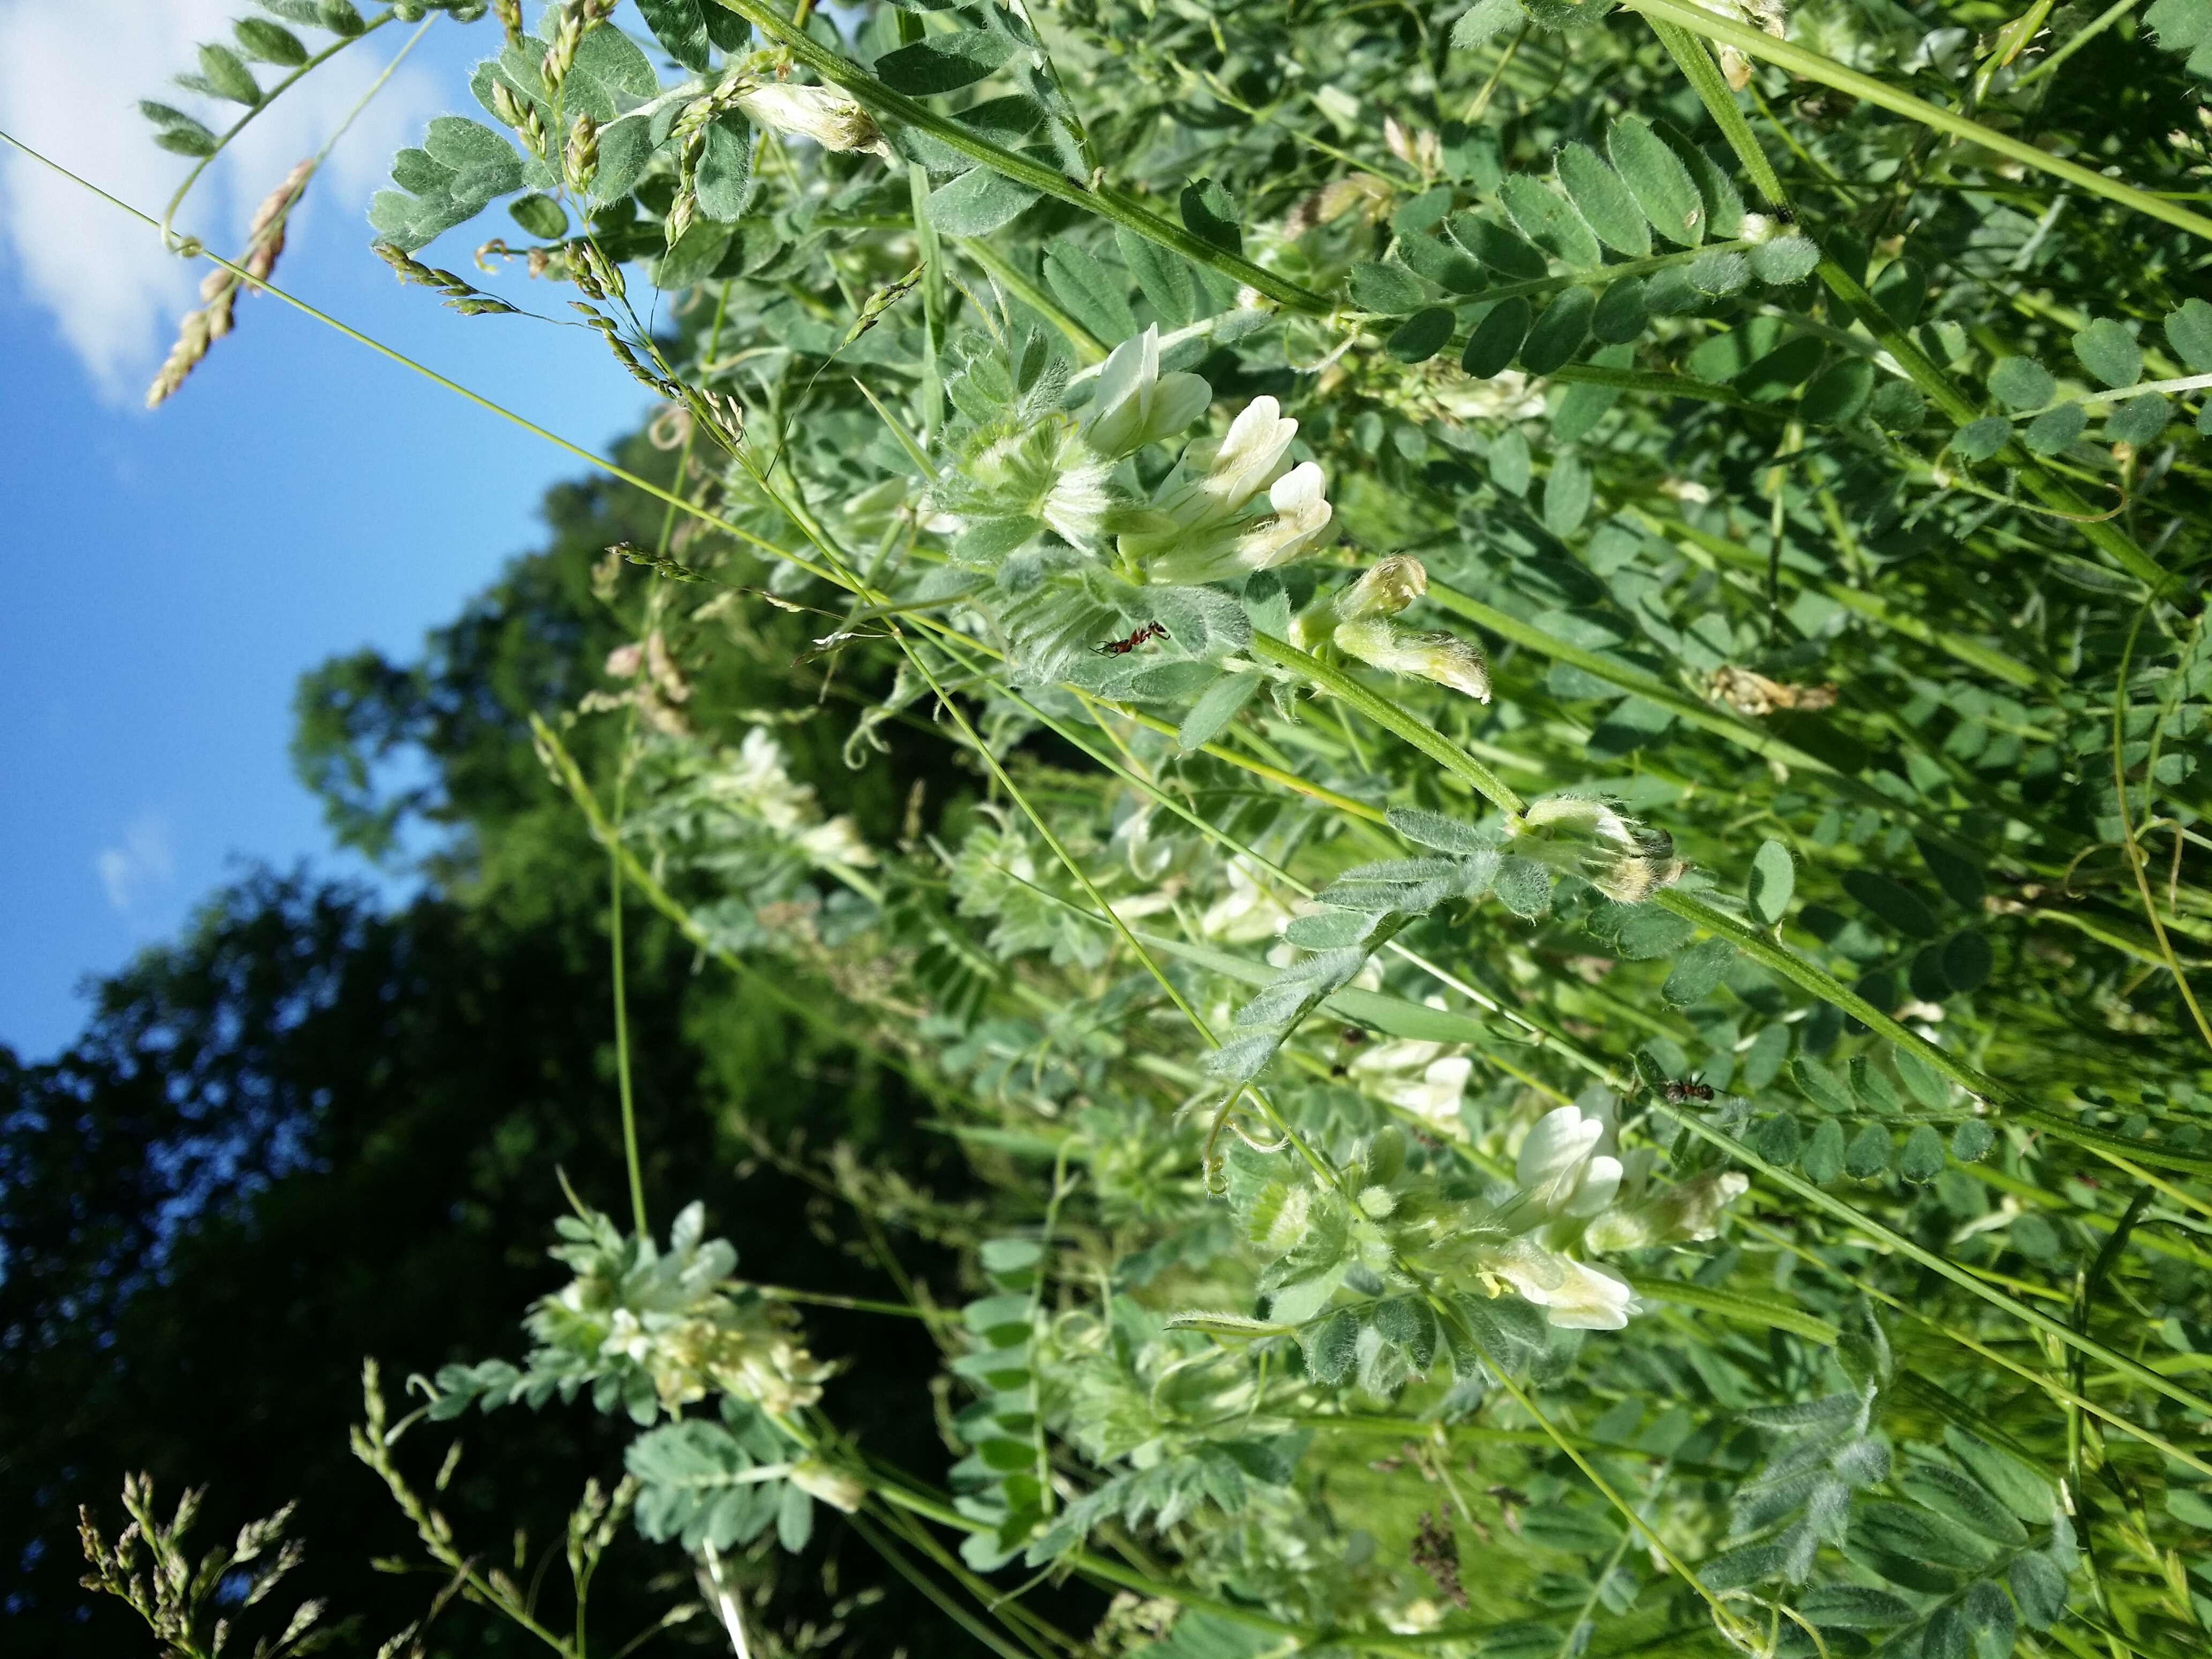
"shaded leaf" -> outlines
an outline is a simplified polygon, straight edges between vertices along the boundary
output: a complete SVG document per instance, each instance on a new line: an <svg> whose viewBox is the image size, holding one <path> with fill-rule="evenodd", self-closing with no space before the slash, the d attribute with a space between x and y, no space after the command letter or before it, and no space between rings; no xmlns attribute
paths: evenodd
<svg viewBox="0 0 2212 1659"><path fill-rule="evenodd" d="M1686 165L1642 117L1628 114L1615 123L1608 134L1607 146L1608 159L1653 227L1668 241L1694 246L1704 240L1705 228L1705 202Z"/></svg>
<svg viewBox="0 0 2212 1659"><path fill-rule="evenodd" d="M1474 377L1487 379L1502 372L1518 353L1530 327L1532 313L1528 300L1516 295L1495 305L1474 327L1462 357L1462 368Z"/></svg>
<svg viewBox="0 0 2212 1659"><path fill-rule="evenodd" d="M2142 352L2132 334L2120 324L2107 319L2096 319L2071 338L2075 355L2091 374L2107 386L2117 390L2132 385L2141 378Z"/></svg>

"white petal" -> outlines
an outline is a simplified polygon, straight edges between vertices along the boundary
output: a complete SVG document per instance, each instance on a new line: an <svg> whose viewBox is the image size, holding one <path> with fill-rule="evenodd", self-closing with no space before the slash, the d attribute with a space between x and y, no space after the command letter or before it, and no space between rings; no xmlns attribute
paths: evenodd
<svg viewBox="0 0 2212 1659"><path fill-rule="evenodd" d="M1450 1057L1433 1062L1425 1073L1420 1099L1411 1108L1427 1121L1446 1127L1455 1127L1472 1063L1467 1057Z"/></svg>
<svg viewBox="0 0 2212 1659"><path fill-rule="evenodd" d="M1366 1046L1350 1061L1348 1071L1356 1075L1377 1074L1425 1067L1443 1056L1445 1045L1420 1040L1395 1039Z"/></svg>
<svg viewBox="0 0 2212 1659"><path fill-rule="evenodd" d="M1591 1158L1577 1187L1565 1208L1565 1214L1578 1217L1594 1217L1612 1204L1620 1186L1624 1171L1622 1164L1614 1158L1600 1154Z"/></svg>
<svg viewBox="0 0 2212 1659"><path fill-rule="evenodd" d="M1103 454L1118 456L1141 443L1148 393L1158 380L1158 331L1156 325L1116 346L1101 369L1091 412L1084 426L1085 435Z"/></svg>
<svg viewBox="0 0 2212 1659"><path fill-rule="evenodd" d="M1324 471L1316 463L1308 461L1295 467L1272 483L1269 493L1271 503L1279 513L1289 514L1307 508L1316 503L1324 503L1326 483Z"/></svg>
<svg viewBox="0 0 2212 1659"><path fill-rule="evenodd" d="M1317 465L1307 461L1278 479L1270 490L1270 502L1276 509L1275 515L1256 526L1239 539L1237 560L1241 568L1252 570L1273 568L1291 562L1316 547L1327 533L1334 512L1324 494L1325 477Z"/></svg>
<svg viewBox="0 0 2212 1659"><path fill-rule="evenodd" d="M1578 1108L1567 1104L1543 1115L1527 1133L1516 1160L1516 1179L1522 1188L1537 1188L1567 1176L1589 1155L1604 1128L1601 1120L1585 1119Z"/></svg>
<svg viewBox="0 0 2212 1659"><path fill-rule="evenodd" d="M1162 378L1154 390L1146 425L1147 441L1159 441L1180 433L1203 415L1212 397L1212 386L1200 375L1178 372Z"/></svg>
<svg viewBox="0 0 2212 1659"><path fill-rule="evenodd" d="M1150 383L1157 374L1157 325L1117 344L1101 368L1093 401L1093 410L1102 413L1115 409L1143 386Z"/></svg>
<svg viewBox="0 0 2212 1659"><path fill-rule="evenodd" d="M1279 403L1270 395L1255 398L1234 420L1201 489L1218 511L1238 508L1273 481L1299 427L1295 420L1280 417Z"/></svg>
<svg viewBox="0 0 2212 1659"><path fill-rule="evenodd" d="M1217 467L1233 465L1249 453L1257 453L1272 441L1276 428L1283 423L1279 402L1272 394L1255 398L1235 417L1216 457Z"/></svg>
<svg viewBox="0 0 2212 1659"><path fill-rule="evenodd" d="M1605 1268L1563 1258L1565 1273L1564 1283L1541 1298L1529 1297L1547 1308L1549 1322L1558 1328L1573 1329L1616 1330L1625 1328L1629 1317L1640 1308L1633 1291L1625 1280Z"/></svg>

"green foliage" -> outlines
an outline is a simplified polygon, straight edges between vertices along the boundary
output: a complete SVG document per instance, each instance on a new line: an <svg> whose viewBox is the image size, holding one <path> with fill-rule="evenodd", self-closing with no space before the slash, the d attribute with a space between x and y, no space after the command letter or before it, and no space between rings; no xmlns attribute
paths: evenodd
<svg viewBox="0 0 2212 1659"><path fill-rule="evenodd" d="M1243 4L889 7L831 15L661 0L644 9L674 76L586 3L559 5L476 71L490 120L438 119L371 210L396 268L471 307L496 299L410 252L511 196L540 282L576 283L590 328L660 398L665 515L607 555L593 591L621 629L532 686L532 744L617 874L741 985L910 1079L975 1176L961 1204L886 1158L814 1173L860 1213L902 1316L930 1332L947 1492L861 1443L784 1302L741 1285L689 1208L668 1250L594 1212L565 1224L569 1286L534 1304L530 1357L447 1364L425 1411L588 1397L624 1437L640 1531L706 1577L849 1530L1006 1652L1082 1647L1029 1603L1028 1572L1128 1592L1091 1616L1103 1650L1243 1652L1224 1628L1316 1650L2007 1654L2045 1633L2152 1659L2199 1646L2208 1609L2182 1541L2201 1504L2207 1094L2203 836L2204 427L2212 309L2191 295L2201 152L2185 114L2203 7L2118 14L1675 8L1486 0L1453 17ZM350 835L386 849L420 805L376 787L377 760L469 712L428 697L422 673L364 659L310 688L301 753ZM948 1283L916 1280L884 1223L951 1248Z"/></svg>

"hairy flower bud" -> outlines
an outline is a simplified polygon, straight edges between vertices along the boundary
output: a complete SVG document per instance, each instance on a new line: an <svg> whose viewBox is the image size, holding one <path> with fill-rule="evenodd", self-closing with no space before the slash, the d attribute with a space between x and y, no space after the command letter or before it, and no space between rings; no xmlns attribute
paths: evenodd
<svg viewBox="0 0 2212 1659"><path fill-rule="evenodd" d="M1559 854L1547 860L1574 871L1617 903L1639 903L1680 878L1690 866L1675 856L1672 837L1628 817L1595 796L1562 794L1533 803L1523 815L1523 825L1540 837L1553 839ZM1544 856L1540 845L1529 848L1532 856Z"/></svg>
<svg viewBox="0 0 2212 1659"><path fill-rule="evenodd" d="M1334 603L1339 620L1347 622L1395 616L1426 592L1427 579L1425 565L1409 556L1395 555L1380 561L1336 596Z"/></svg>
<svg viewBox="0 0 2212 1659"><path fill-rule="evenodd" d="M568 263L572 278L589 298L600 299L611 295L620 300L626 293L626 283L619 266L611 260L595 243L587 239L578 239L567 244Z"/></svg>
<svg viewBox="0 0 2212 1659"><path fill-rule="evenodd" d="M489 100L493 112L501 122L517 133L530 153L544 159L547 147L544 124L535 105L526 100L505 82L495 76L490 82Z"/></svg>
<svg viewBox="0 0 2212 1659"><path fill-rule="evenodd" d="M580 48L586 25L582 16L573 9L563 15L556 27L552 40L540 64L540 74L550 95L557 100Z"/></svg>
<svg viewBox="0 0 2212 1659"><path fill-rule="evenodd" d="M1748 1178L1738 1172L1711 1170L1609 1210L1595 1219L1583 1237L1590 1250L1610 1252L1708 1240L1717 1235L1720 1213L1725 1206L1748 1190Z"/></svg>
<svg viewBox="0 0 2212 1659"><path fill-rule="evenodd" d="M1372 617L1340 623L1331 636L1335 645L1348 654L1378 668L1425 678L1487 702L1491 696L1486 662L1476 647L1449 633L1401 631L1385 620Z"/></svg>
<svg viewBox="0 0 2212 1659"><path fill-rule="evenodd" d="M793 1467L788 1476L791 1484L822 1502L848 1514L858 1510L866 1494L866 1488L858 1479L814 1457L802 1459Z"/></svg>
<svg viewBox="0 0 2212 1659"><path fill-rule="evenodd" d="M1426 592L1427 579L1425 567L1416 559L1402 555L1388 557L1363 573L1356 580L1334 592L1316 599L1292 620L1291 642L1308 651L1328 640L1333 630L1340 624L1394 617Z"/></svg>
<svg viewBox="0 0 2212 1659"><path fill-rule="evenodd" d="M878 128L866 109L848 94L836 88L776 82L753 88L736 100L739 108L758 125L781 134L805 137L834 151L872 150L889 154Z"/></svg>

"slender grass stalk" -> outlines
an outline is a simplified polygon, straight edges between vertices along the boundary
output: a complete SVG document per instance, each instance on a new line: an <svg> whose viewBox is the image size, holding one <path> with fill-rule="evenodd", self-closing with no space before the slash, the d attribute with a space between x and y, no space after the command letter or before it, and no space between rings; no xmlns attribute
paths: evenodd
<svg viewBox="0 0 2212 1659"><path fill-rule="evenodd" d="M2060 1380L2015 1359L1948 1321L1924 1312L1908 1299L1892 1295L1755 1218L1741 1217L1736 1222L1746 1232L1771 1243L1872 1300L2030 1383L2057 1401L2095 1415L2115 1430L2154 1449L2190 1468L2212 1477L2212 1462L2069 1387Z"/></svg>
<svg viewBox="0 0 2212 1659"><path fill-rule="evenodd" d="M1788 210L1790 198L1771 162L1757 142L1711 54L1698 37L1718 40L1820 81L1825 77L1748 42L1784 48L1794 58L1814 61L1851 79L1826 82L1883 106L1888 95L1981 134L1988 131L1905 94L1889 94L1883 82L1678 0L1634 0L1628 5L1649 21L1769 205ZM1967 425L1982 413L1873 299L1858 279L1832 258L1823 258L1815 271L1825 286L1955 427ZM2078 524L2085 537L2156 593L2176 592L2177 580L2059 478L2043 460L2013 439L1999 453L2045 506ZM2003 140L2012 158L2049 167L2070 179L2076 173L2163 208L2158 199L2013 140ZM2183 213L2195 234L2212 235L2212 221ZM1858 82L1884 89L1885 97L1875 97L1856 87Z"/></svg>
<svg viewBox="0 0 2212 1659"><path fill-rule="evenodd" d="M176 214L206 170L238 136L291 88L324 64L368 37L369 33L396 20L397 12L389 9L366 21L361 33L342 38L314 54L263 92L263 98L217 137L214 150L196 161L167 204L158 224L165 248L183 252L172 239L172 226ZM425 17L414 33L368 90L356 107L355 115L376 94L436 18L435 13ZM355 117L349 115L337 131L341 136ZM338 136L335 134L322 153L326 155Z"/></svg>
<svg viewBox="0 0 2212 1659"><path fill-rule="evenodd" d="M1791 1171L1775 1165L1686 1112L1676 1118L1690 1132L1769 1182L1829 1214L1889 1250L1906 1257L2032 1328L2097 1360L2136 1384L2148 1388L2201 1416L2212 1417L2212 1402L2100 1341L1984 1282L1948 1258L1905 1237Z"/></svg>
<svg viewBox="0 0 2212 1659"><path fill-rule="evenodd" d="M2163 198L2111 178L1901 90L1878 77L1852 69L1792 41L1778 40L1749 26L1680 0L1623 0L1624 6L1651 21L1667 22L1686 33L1726 44L1748 57L1771 63L1792 74L1845 93L1950 137L1978 145L2006 159L2037 169L2104 200L2162 221L2203 240L2212 240L2212 221Z"/></svg>
<svg viewBox="0 0 2212 1659"><path fill-rule="evenodd" d="M977 1642L1002 1659L1034 1659L1043 1650L1017 1645L985 1625L907 1557L904 1552L875 1528L863 1512L855 1512L847 1517L848 1524L896 1571Z"/></svg>

